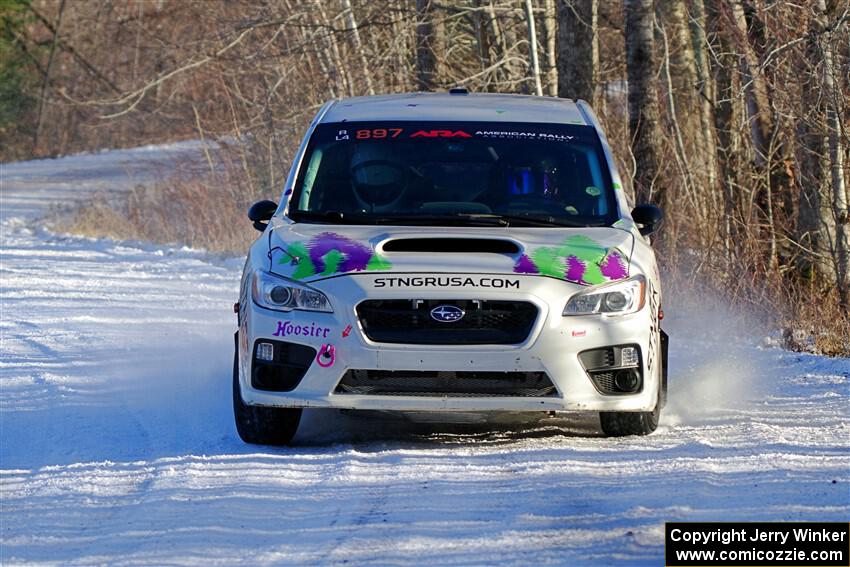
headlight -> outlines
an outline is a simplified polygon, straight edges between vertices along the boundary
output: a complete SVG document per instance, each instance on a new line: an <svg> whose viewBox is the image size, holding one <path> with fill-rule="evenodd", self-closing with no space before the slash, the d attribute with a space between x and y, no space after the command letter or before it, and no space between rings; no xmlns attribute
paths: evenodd
<svg viewBox="0 0 850 567"><path fill-rule="evenodd" d="M261 270L256 270L253 275L252 290L252 296L254 301L258 306L279 311L304 310L309 311L332 312L333 310L327 298L323 293L288 279L282 278Z"/></svg>
<svg viewBox="0 0 850 567"><path fill-rule="evenodd" d="M600 314L622 315L637 312L644 306L646 282L644 276L638 275L629 279L578 293L569 299L563 312L563 316L578 315Z"/></svg>

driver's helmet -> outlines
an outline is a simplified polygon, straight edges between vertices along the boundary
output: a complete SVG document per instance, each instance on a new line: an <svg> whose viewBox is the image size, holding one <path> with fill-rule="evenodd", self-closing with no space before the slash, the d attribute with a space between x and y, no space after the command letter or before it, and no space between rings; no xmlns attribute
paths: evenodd
<svg viewBox="0 0 850 567"><path fill-rule="evenodd" d="M407 189L407 182L404 165L390 159L392 148L385 145L365 142L357 144L352 155L350 163L350 178L353 191L360 208L370 212L387 212L396 210Z"/></svg>

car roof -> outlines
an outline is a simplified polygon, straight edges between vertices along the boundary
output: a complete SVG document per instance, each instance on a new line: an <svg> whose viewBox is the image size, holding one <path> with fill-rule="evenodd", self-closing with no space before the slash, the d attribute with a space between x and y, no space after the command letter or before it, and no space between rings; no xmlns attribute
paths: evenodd
<svg viewBox="0 0 850 567"><path fill-rule="evenodd" d="M322 123L373 121L448 121L483 122L520 122L591 125L574 100L551 97L542 97L525 95L480 93L473 94L437 93L406 93L400 94L354 97L335 101L321 118Z"/></svg>

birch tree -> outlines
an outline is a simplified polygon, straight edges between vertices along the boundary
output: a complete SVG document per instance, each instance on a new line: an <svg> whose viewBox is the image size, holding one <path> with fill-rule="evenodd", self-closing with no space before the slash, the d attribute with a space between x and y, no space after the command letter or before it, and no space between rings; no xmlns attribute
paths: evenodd
<svg viewBox="0 0 850 567"><path fill-rule="evenodd" d="M543 95L538 52L536 27L533 8L531 0L525 0L524 6L526 15L528 30L528 37L529 53L531 61L530 65L535 94L539 97Z"/></svg>
<svg viewBox="0 0 850 567"><path fill-rule="evenodd" d="M652 0L625 0L625 42L627 58L629 124L632 140L631 145L635 163L633 182L637 203L655 202L664 208L666 204L665 189L656 185L659 171L659 145L661 138L659 119L658 97L655 88L656 67L653 34L654 13Z"/></svg>
<svg viewBox="0 0 850 567"><path fill-rule="evenodd" d="M831 188L832 214L835 226L835 239L834 248L836 279L841 304L845 311L850 312L850 275L847 270L850 266L850 223L845 178L843 138L842 134L843 126L840 117L842 101L836 89L836 78L839 70L835 64L834 46L832 39L835 32L829 27L827 7L824 0L817 0L816 10L817 14L815 19L822 33L821 49L823 65L821 73L826 119L829 168L829 181ZM839 26L847 25L842 20Z"/></svg>

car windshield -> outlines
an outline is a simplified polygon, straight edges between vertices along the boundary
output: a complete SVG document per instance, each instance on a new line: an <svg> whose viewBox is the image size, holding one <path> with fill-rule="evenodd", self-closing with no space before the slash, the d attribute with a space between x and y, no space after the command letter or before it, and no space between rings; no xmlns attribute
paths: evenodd
<svg viewBox="0 0 850 567"><path fill-rule="evenodd" d="M541 226L606 226L617 220L615 197L596 130L588 126L519 123L413 122L346 122L318 125L310 141L287 213L296 222L403 224L487 224Z"/></svg>

